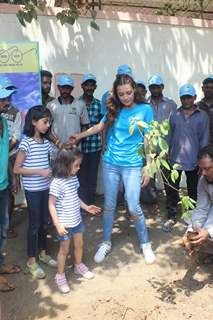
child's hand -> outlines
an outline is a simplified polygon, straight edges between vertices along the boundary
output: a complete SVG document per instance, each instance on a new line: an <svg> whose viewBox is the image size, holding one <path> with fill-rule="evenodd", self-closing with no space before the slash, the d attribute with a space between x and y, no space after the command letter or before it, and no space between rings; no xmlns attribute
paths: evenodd
<svg viewBox="0 0 213 320"><path fill-rule="evenodd" d="M16 194L19 193L20 189L21 189L19 176L15 175L13 175L12 180L12 193Z"/></svg>
<svg viewBox="0 0 213 320"><path fill-rule="evenodd" d="M41 169L40 171L40 175L44 177L51 177L52 175L52 169L48 168L49 169Z"/></svg>
<svg viewBox="0 0 213 320"><path fill-rule="evenodd" d="M101 210L101 208L94 205L89 205L90 206L87 206L86 210L89 214L90 213L94 215L96 215L100 214Z"/></svg>
<svg viewBox="0 0 213 320"><path fill-rule="evenodd" d="M60 224L58 225L56 225L56 227L57 231L60 236L66 235L68 232L64 226Z"/></svg>

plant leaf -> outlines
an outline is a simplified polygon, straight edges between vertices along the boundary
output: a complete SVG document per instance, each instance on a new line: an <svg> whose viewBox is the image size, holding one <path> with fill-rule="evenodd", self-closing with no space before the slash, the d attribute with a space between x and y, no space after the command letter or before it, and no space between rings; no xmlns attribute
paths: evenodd
<svg viewBox="0 0 213 320"><path fill-rule="evenodd" d="M131 123L129 130L129 133L132 135L134 132L135 127L135 123Z"/></svg>
<svg viewBox="0 0 213 320"><path fill-rule="evenodd" d="M171 173L171 179L173 183L175 183L179 176L179 174L177 170L172 170Z"/></svg>
<svg viewBox="0 0 213 320"><path fill-rule="evenodd" d="M168 169L166 170L171 170L171 169L168 163L165 159L160 159L161 164L165 167L164 168Z"/></svg>

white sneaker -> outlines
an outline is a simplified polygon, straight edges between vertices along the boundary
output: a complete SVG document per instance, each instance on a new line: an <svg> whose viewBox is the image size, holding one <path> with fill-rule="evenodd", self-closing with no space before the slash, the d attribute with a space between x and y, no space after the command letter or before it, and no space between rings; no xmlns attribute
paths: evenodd
<svg viewBox="0 0 213 320"><path fill-rule="evenodd" d="M105 241L107 242L102 242L99 248L94 257L94 261L97 263L101 263L105 258L105 257L111 250L111 242L109 241Z"/></svg>
<svg viewBox="0 0 213 320"><path fill-rule="evenodd" d="M144 245L143 243L141 247L142 249L145 261L148 264L150 264L154 263L155 260L155 256L152 249L151 244L152 243L145 243Z"/></svg>

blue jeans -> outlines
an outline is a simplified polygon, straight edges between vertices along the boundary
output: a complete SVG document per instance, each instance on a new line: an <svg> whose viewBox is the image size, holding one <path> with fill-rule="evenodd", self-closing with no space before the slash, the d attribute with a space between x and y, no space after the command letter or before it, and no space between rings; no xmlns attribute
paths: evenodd
<svg viewBox="0 0 213 320"><path fill-rule="evenodd" d="M80 185L79 192L79 196L82 201L89 205L95 203L95 198L97 182L98 170L101 152L102 151L98 151L96 152L84 153L83 155L83 159L79 173L79 179Z"/></svg>
<svg viewBox="0 0 213 320"><path fill-rule="evenodd" d="M37 248L40 250L46 250L46 239L49 219L48 200L49 194L49 190L37 191L34 192L25 190L25 194L28 208L29 218L28 228L27 241L27 251L28 257L35 257L36 255Z"/></svg>
<svg viewBox="0 0 213 320"><path fill-rule="evenodd" d="M57 232L57 239L60 241L66 241L71 239L73 235L74 234L79 233L83 233L84 231L84 225L82 221L76 226L74 227L66 227L66 229L68 233L66 235L60 236Z"/></svg>
<svg viewBox="0 0 213 320"><path fill-rule="evenodd" d="M6 190L0 190L0 269L1 269L4 259L4 257L2 253L6 243L7 237L7 232L9 224L8 207L8 201L9 197L8 193L8 189L4 189Z"/></svg>
<svg viewBox="0 0 213 320"><path fill-rule="evenodd" d="M114 165L104 162L103 163L103 173L104 195L104 203L103 226L103 241L110 241L111 239L112 230L117 202L117 197L121 180L123 181L125 192L125 198L127 202L131 219L134 223L137 233L140 245L144 244L149 242L148 238L148 234L143 212L140 205L141 179L141 167L125 167Z"/></svg>

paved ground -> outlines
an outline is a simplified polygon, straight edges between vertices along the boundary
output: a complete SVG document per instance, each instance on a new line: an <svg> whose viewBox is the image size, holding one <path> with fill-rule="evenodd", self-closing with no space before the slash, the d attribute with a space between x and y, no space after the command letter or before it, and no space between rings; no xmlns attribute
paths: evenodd
<svg viewBox="0 0 213 320"><path fill-rule="evenodd" d="M118 210L117 220L113 232L113 250L104 263L97 265L93 262L93 256L101 237L101 218L85 217L86 230L85 235L85 260L95 274L95 279L85 281L72 274L72 255L68 262L67 273L71 286L71 292L67 295L62 295L58 292L53 280L54 270L46 268L48 274L46 279L38 281L24 274L9 276L16 286L16 290L11 293L6 293L0 295L2 320L25 320L46 319L64 320L68 319L77 320L157 320L179 320L194 319L211 320L213 313L213 265L205 266L193 262L186 257L179 240L185 229L184 224L178 223L172 233L168 234L162 232L161 227L164 212L161 197L158 206L143 207L147 218L150 235L157 258L156 263L150 266L146 265L139 251L134 228L129 223L122 213ZM7 254L7 261L17 263L24 269L26 259L25 252L26 224L27 217L25 209L17 207L15 222L19 237L8 241ZM58 244L53 237L48 240L51 255L56 256Z"/></svg>

